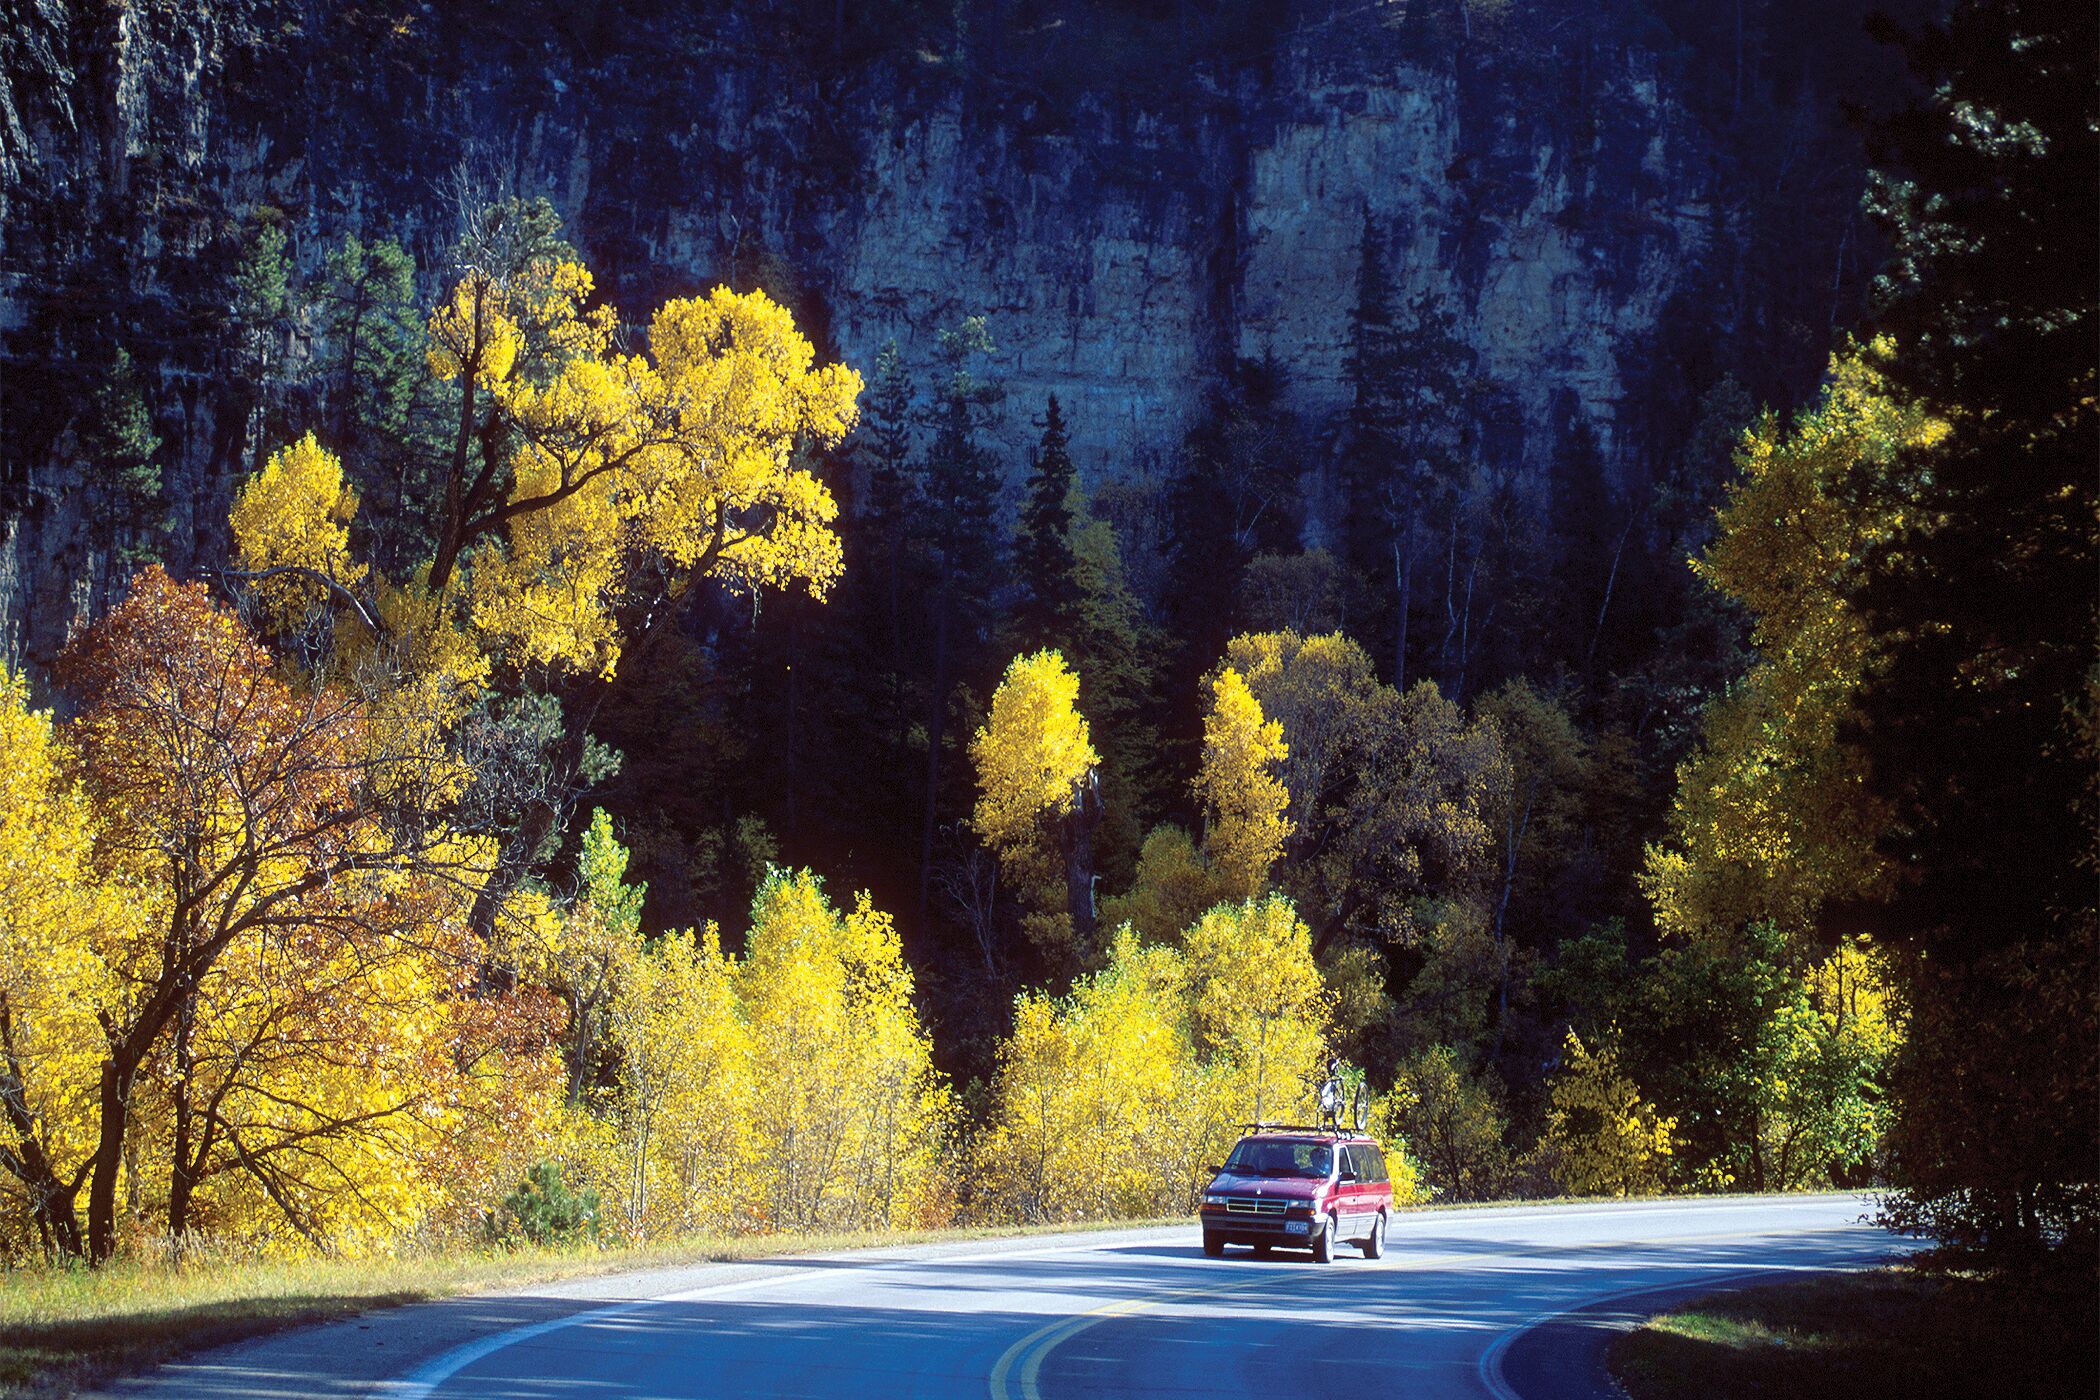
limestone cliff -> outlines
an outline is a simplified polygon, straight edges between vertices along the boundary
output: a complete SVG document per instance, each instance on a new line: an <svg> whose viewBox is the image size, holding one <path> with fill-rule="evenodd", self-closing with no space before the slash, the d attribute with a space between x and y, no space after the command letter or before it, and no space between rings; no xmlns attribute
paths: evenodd
<svg viewBox="0 0 2100 1400"><path fill-rule="evenodd" d="M68 462L66 380L49 372L98 323L154 370L167 516L151 545L175 562L217 546L228 489L256 450L254 417L229 389L212 306L243 227L261 207L281 212L305 268L345 231L403 238L434 271L450 234L443 185L461 162L559 206L613 301L631 314L721 279L785 286L833 352L864 368L889 336L923 370L939 328L969 313L989 316L1011 405L1005 436L1016 464L1044 394L1063 398L1082 472L1097 480L1170 453L1233 357L1274 358L1312 425L1348 402L1346 351L1365 219L1388 239L1401 293L1432 292L1521 410L1523 459L1543 463L1570 408L1592 419L1624 480L1641 479L1652 451L1624 411L1673 305L1750 237L1716 197L1727 155L1670 85L1661 60L1635 43L1586 39L1576 61L1455 56L1399 34L1400 7L1371 5L1292 23L1245 63L1194 67L1137 95L1033 92L1025 84L975 82L939 55L904 52L849 66L810 65L768 40L768 6L704 15L634 3L611 21L535 25L493 6L182 0L69 6L58 0L0 0L0 323L7 375L0 505L0 647L44 655L103 586L117 540L87 528L93 471Z"/></svg>

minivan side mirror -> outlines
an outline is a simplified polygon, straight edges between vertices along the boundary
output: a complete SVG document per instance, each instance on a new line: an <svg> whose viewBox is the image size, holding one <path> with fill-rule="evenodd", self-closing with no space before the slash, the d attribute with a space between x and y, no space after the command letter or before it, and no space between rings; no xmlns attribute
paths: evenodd
<svg viewBox="0 0 2100 1400"><path fill-rule="evenodd" d="M1355 1183L1360 1179L1355 1172L1345 1168L1338 1174L1338 1183Z"/></svg>

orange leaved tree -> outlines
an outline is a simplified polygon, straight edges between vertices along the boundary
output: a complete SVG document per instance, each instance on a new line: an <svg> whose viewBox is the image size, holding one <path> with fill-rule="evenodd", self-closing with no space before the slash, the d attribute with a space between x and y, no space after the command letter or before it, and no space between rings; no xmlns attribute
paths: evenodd
<svg viewBox="0 0 2100 1400"><path fill-rule="evenodd" d="M324 964L372 957L375 939L425 922L423 900L403 894L414 881L442 881L459 854L418 816L428 785L444 781L443 764L418 754L388 752L375 743L358 701L330 687L291 683L241 621L213 605L202 585L180 585L156 566L140 575L125 601L67 650L58 673L83 707L67 733L81 786L96 813L93 861L100 879L133 891L139 914L95 951L106 975L96 1014L101 1034L92 1154L86 1164L89 1258L106 1260L115 1246L118 1186L142 1091L141 1071L165 1054L173 1074L171 1223L178 1227L224 1121L214 1116L227 1094L195 1080L210 1042L206 1005L221 992L220 964L243 943L275 945L285 960ZM266 1192L286 1187L250 1150L246 1169Z"/></svg>

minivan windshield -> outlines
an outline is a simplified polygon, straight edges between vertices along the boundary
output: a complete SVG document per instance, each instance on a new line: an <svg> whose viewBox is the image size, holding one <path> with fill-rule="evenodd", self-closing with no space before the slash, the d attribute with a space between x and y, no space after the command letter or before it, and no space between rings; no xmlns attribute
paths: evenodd
<svg viewBox="0 0 2100 1400"><path fill-rule="evenodd" d="M1332 1149L1324 1143L1277 1140L1243 1140L1235 1148L1225 1165L1227 1171L1244 1175L1264 1175L1309 1178L1323 1178L1328 1175L1332 1164Z"/></svg>

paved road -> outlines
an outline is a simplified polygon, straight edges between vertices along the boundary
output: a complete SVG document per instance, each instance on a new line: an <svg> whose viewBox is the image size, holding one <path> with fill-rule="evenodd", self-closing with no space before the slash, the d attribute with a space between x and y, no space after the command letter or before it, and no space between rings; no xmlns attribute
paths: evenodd
<svg viewBox="0 0 2100 1400"><path fill-rule="evenodd" d="M1401 1216L1381 1262L1345 1256L1325 1267L1292 1256L1203 1258L1194 1227L846 1253L638 1274L408 1308L212 1353L119 1388L117 1394L167 1400L281 1400L285 1397L550 1400L611 1397L806 1397L1036 1400L1040 1397L1394 1395L1424 1400L1585 1396L1600 1348L1598 1327L1726 1280L1776 1277L1789 1270L1860 1267L1902 1249L1901 1242L1858 1221L1866 1204L1854 1196L1829 1196L1442 1211Z"/></svg>

